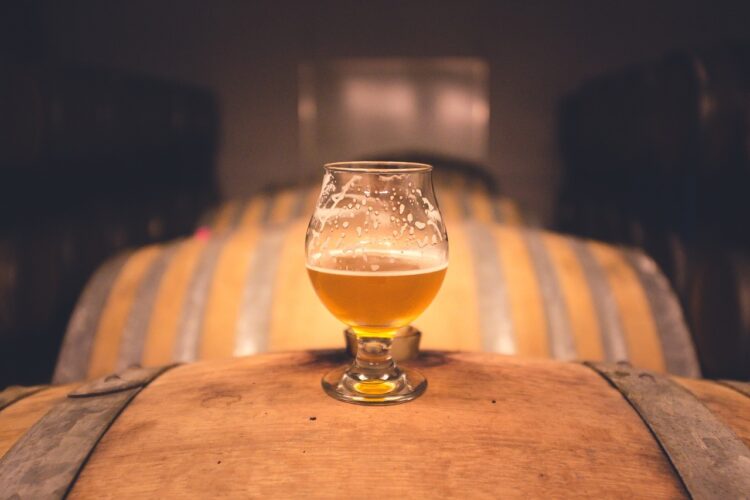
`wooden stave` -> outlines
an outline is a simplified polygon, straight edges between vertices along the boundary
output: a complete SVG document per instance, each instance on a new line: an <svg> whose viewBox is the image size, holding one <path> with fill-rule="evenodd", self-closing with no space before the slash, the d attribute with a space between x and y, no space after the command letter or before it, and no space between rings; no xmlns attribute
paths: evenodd
<svg viewBox="0 0 750 500"><path fill-rule="evenodd" d="M684 308L686 317L700 362L703 375L708 378L726 378L750 381L750 265L747 250L729 243L724 248L710 237L691 243L672 230L651 228L636 221L631 221L631 232L627 239L631 243L645 250L656 262L670 282ZM611 237L608 241L619 239Z"/></svg>
<svg viewBox="0 0 750 500"><path fill-rule="evenodd" d="M201 362L173 369L148 386L121 415L94 450L70 495L72 499L111 494L178 496L188 494L264 495L303 491L315 497L364 487L360 481L341 481L340 474L351 469L360 448L350 446L365 431L378 445L366 449L380 464L388 452L405 450L389 462L397 467L393 476L372 486L382 494L402 493L408 486L418 496L445 496L468 491L479 497L559 495L682 497L686 495L666 456L638 416L623 398L593 371L578 364L516 358L482 353L427 352L413 364L425 372L431 384L426 396L410 404L384 409L392 412L387 419L372 419L371 409L331 402L318 387L318 375L343 360L341 353L319 352L270 354L230 360ZM672 380L683 386L750 447L750 398L714 382L676 377ZM333 484L321 486L291 465L306 457L310 466L322 463ZM14 405L16 419L24 414L24 406L34 408L39 417L44 413L34 394ZM46 390L47 408L63 399L71 386ZM497 442L498 448L462 458L461 450ZM466 442L439 447L441 431L460 436ZM565 454L570 460L591 461L577 470L549 470L566 463ZM435 466L430 464L431 457L445 461L441 476L424 479ZM520 468L508 465L517 461L505 455L522 450L527 457ZM581 436L562 445L558 437L573 430ZM278 391L266 375L270 372L285 391ZM7 427L7 414L0 411L0 428ZM229 426L236 429L229 439L220 435ZM186 433L184 422L188 414L194 430ZM434 449L429 455L419 451L419 443ZM445 485L445 474L462 470ZM615 464L623 467L619 472L604 471ZM592 485L584 471L596 472ZM7 437L0 444L0 450L10 448ZM545 429L541 437L529 429ZM399 473L398 467L407 467L409 474ZM164 416L163 408L178 407ZM452 426L444 426L445 419L453 419ZM539 387L549 387L540 398ZM461 490L443 490L461 484ZM305 430L317 423L316 431ZM186 440L193 449L184 450ZM337 412L348 417L335 419ZM363 428L342 432L352 426ZM228 473L218 466L231 467Z"/></svg>
<svg viewBox="0 0 750 500"><path fill-rule="evenodd" d="M201 218L200 227L215 232L231 231L254 225L269 225L288 223L299 217L308 218L314 210L320 188L317 183L272 188L249 198L230 199L209 211ZM434 183L438 204L446 196L456 197L456 205L444 215L448 223L469 218L490 222L538 227L539 223L535 215L519 205L512 199L496 194L492 188L479 179L472 179L455 173L441 172ZM441 206L442 211L446 212L445 208Z"/></svg>
<svg viewBox="0 0 750 500"><path fill-rule="evenodd" d="M273 297L266 294L262 307L254 307L258 309L271 311L259 317L257 311L248 318L238 317L238 312L243 310L241 301L245 299L245 309L249 308L247 298L242 299L242 284L234 282L235 292L223 293L224 300L211 300L205 296L212 293L207 282L197 288L187 280L183 280L180 293L186 297L195 299L197 293L198 300L190 309L195 317L195 311L199 309L213 311L206 316L211 324L208 330L200 324L201 318L167 322L168 328L158 328L152 323L149 327L150 332L159 331L163 337L165 330L170 330L172 336L177 331L183 332L182 338L189 337L189 341L176 349L171 357L167 357L156 348L141 347L141 358L127 356L117 359L110 354L110 361L92 369L90 365L85 370L76 365L76 356L87 356L86 349L80 349L80 336L69 333L62 351L55 379L59 382L99 376L116 368L139 362L149 365L165 363L171 361L189 361L201 359L237 355L251 354L269 349L274 350L309 348L334 347L341 344L341 327L321 306L312 293L305 276L300 276L300 269L293 269L291 263L304 260L304 256L300 250L306 224L304 220L298 218L293 222L271 224L260 221L244 225L242 230L233 232L229 231L199 232L194 238L175 243L174 246L192 247L207 247L209 242L216 241L224 245L224 252L241 252L244 247L251 247L254 242L265 240L264 234L276 234L276 243L271 246L269 255L276 256L277 262L270 267L276 266L276 276L271 281L285 280L279 288L286 290L289 294L296 294L297 298L310 306L312 313L294 318L284 312L285 306L296 301L286 298L286 294L273 293ZM487 281L487 277L473 266L482 256L477 256L475 249L471 249L466 234L480 233L476 241L490 241L490 253L497 256L499 247L505 248L511 243L520 247L521 256L525 259L530 293L536 297L538 315L546 318L555 315L554 307L543 307L550 304L539 302L545 290L557 288L559 293L560 283L545 283L545 279L536 282L543 273L537 272L539 258L534 259L528 250L531 241L542 238L544 247L551 245L560 237L547 233L470 221L449 226L452 236L452 266L459 275L467 274L473 277L469 280L460 280L450 273L444 289L443 296L439 295L435 303L416 324L426 332L424 344L428 348L475 350L483 349L495 352L514 353L513 347L505 348L495 340L497 336L502 336L503 328L507 331L511 326L501 327L513 313L507 303L508 297L502 295L482 298L485 294L477 292L476 287ZM676 343L687 346L680 355L679 361L667 360L660 363L640 363L636 358L632 361L658 371L663 370L665 363L670 372L694 376L698 375L697 365L677 302L673 298L668 301L668 316L676 317L676 327L666 330L660 325L655 325L661 342L678 330L680 341ZM588 302L589 314L600 326L580 326L585 320L577 319L572 333L577 333L581 327L599 332L613 330L616 337L623 337L622 328L617 326L622 319L616 308L589 304L598 297L592 296L588 284L584 289ZM221 252L214 251L209 263L204 262L200 265L208 266L209 272L223 273L223 280L215 280L214 287L225 288L225 284L236 280L236 276L247 272L253 260L257 263L264 260L246 256L237 266L225 259ZM640 256L637 260L641 263L637 265L624 261L633 259L623 252L622 258L615 256L614 269L625 266L629 269L626 281L631 283L631 288L638 288L637 282L653 275L660 276L658 270L646 256ZM552 336L548 342L543 338L536 343L542 342L541 351L520 350L520 354L550 356L550 352L546 346L551 342L553 346L561 341L556 337L563 336L562 345L570 342L570 332L557 334L557 330L571 330L563 325L564 319L553 326L548 324L532 331L544 338L546 332ZM617 353L623 350L601 353L601 349L588 349L583 347L592 341L590 332L587 339L575 339L580 351L574 354L568 349L557 356L566 359L581 358L619 360L625 358ZM253 323L267 333L271 324L270 339L262 336L259 340L247 335L247 327L244 331L244 337L237 336L235 350L225 344L232 341L226 339L227 334L237 329L236 323ZM593 259L593 270L589 272L599 277L599 281L604 280L603 288L613 289L609 284L612 279L622 281L622 277L614 276L593 257L589 256L589 260ZM453 214L454 219L462 214L460 200L452 193L446 192L441 199L447 214ZM459 314L455 314L448 318L436 312L448 308L457 309L451 305L455 300L467 302L471 306ZM595 243L570 239L562 246L573 245L584 248L578 252L590 253L587 248L600 248ZM635 299L642 312L654 306L650 303L652 295L646 293L645 298ZM132 289L138 284L131 283L129 299L137 306L136 294L141 299L149 294L154 295L153 290L135 294ZM306 331L312 326L321 332L319 338L313 342L300 333ZM566 269L566 273L570 274L570 266L581 266L579 264L562 261L557 257L556 270ZM524 299L517 299L515 307L515 318L523 318ZM273 333L278 331L282 322L286 322L287 338L281 339ZM662 282L656 293L672 297L667 284ZM207 250L204 248L199 255L195 250L192 265L197 268L195 261L205 257ZM121 317L115 328L117 334L128 327ZM566 291L562 300L582 300L574 298L576 291ZM469 336L445 332L451 329L455 331L468 330L475 333ZM234 311L220 308L228 301L233 303ZM86 300L84 295L77 311L86 309ZM207 337L214 338L224 336L224 342L215 340L204 341ZM159 340L150 341L154 336L146 335L148 343L159 344ZM495 266L503 266L502 262L497 263L495 257L484 261L492 261ZM161 247L161 252L170 252L173 246ZM570 314L576 314L575 308L563 307ZM602 315L609 317L608 326L602 323ZM482 340L482 333L490 332L491 338ZM574 276L573 280L590 279L583 276ZM270 217L278 217L271 211L265 210ZM486 317L495 318L495 323L487 322ZM661 355L661 359L670 356L670 351ZM75 320L68 330L75 330ZM605 249L611 258L614 251ZM158 313L163 307L151 308ZM654 330L654 325L646 325L647 329ZM261 211L256 207L253 212L257 215ZM474 304L483 309L481 315ZM128 348L126 343L119 342L121 346ZM516 281L524 281L523 274ZM666 315L661 313L655 316L659 318ZM140 251L153 252L153 248ZM497 244L498 238L505 244ZM183 309L188 310L187 305L182 305ZM499 307L502 314L496 314ZM293 205L286 203L287 209ZM132 351L139 352L136 346ZM71 371L70 366L78 367ZM225 319L230 318L229 324ZM278 237L281 233L282 241ZM560 317L559 310L556 317Z"/></svg>

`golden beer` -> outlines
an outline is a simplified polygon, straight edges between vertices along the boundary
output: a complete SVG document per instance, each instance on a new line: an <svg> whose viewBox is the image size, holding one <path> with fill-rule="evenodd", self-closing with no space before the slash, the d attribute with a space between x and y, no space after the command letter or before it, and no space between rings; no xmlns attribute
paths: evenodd
<svg viewBox="0 0 750 500"><path fill-rule="evenodd" d="M343 322L352 327L357 334L371 336L390 336L399 328L407 325L421 314L433 300L443 281L448 265L420 268L418 262L400 261L389 262L381 260L379 264L370 264L372 271L356 271L332 269L309 266L307 268L313 286L318 296L331 313ZM348 267L339 263L338 267Z"/></svg>
<svg viewBox="0 0 750 500"><path fill-rule="evenodd" d="M322 387L332 397L345 402L376 405L402 403L414 399L425 391L428 381L415 369L398 367L391 355L391 347L398 329L407 325L424 311L435 297L445 277L448 261L448 237L433 189L430 165L404 162L345 162L326 164L320 195L306 232L305 245L306 265L313 288L327 309L357 334L357 354L353 363L330 371L322 379Z"/></svg>

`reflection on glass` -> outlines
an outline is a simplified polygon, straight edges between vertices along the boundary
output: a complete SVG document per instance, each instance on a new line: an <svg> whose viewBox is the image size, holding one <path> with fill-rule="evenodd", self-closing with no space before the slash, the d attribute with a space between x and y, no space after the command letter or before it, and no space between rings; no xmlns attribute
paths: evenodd
<svg viewBox="0 0 750 500"><path fill-rule="evenodd" d="M417 318L432 301L440 288L447 269L448 257L447 235L432 187L431 166L422 164L390 162L352 162L326 165L326 171L318 204L309 225L306 238L307 269L316 294L333 315L352 328L358 337L358 353L353 365L335 370L324 377L323 384L326 391L335 398L350 402L385 404L407 401L416 397L426 389L426 380L419 372L398 368L389 354L394 333Z"/></svg>

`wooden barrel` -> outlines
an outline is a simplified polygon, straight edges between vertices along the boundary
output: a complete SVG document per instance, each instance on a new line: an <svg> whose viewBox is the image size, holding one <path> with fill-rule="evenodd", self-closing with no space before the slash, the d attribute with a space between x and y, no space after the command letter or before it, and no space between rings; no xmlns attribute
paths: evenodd
<svg viewBox="0 0 750 500"><path fill-rule="evenodd" d="M743 219L735 214L747 212L746 186L750 180L750 138L746 119L750 111L750 87L747 76L750 69L750 44L743 42L694 51L682 51L653 62L622 69L588 82L565 99L560 112L560 139L565 167L560 197L566 209L558 211L561 228L578 232L592 226L578 215L593 204L596 214L615 206L620 219L634 219L664 227L690 241L720 238L746 245L750 243ZM617 227L606 227L606 220L599 220L596 231L585 234L602 239ZM625 242L622 233L617 241Z"/></svg>
<svg viewBox="0 0 750 500"><path fill-rule="evenodd" d="M300 497L321 498L366 496L419 498L446 497L496 498L501 497L684 498L742 498L750 489L750 399L747 385L666 377L621 365L587 365L474 353L429 352L413 363L429 380L427 392L417 400L398 406L368 407L339 403L326 396L318 384L322 373L343 360L340 353L318 352L271 354L178 366L167 371L134 369L77 388L70 385L43 389L8 405L0 415L0 497L60 497L69 491L69 498L140 497Z"/></svg>
<svg viewBox="0 0 750 500"><path fill-rule="evenodd" d="M310 183L301 185L270 189L256 196L230 200L207 212L201 221L200 226L219 232L238 229L248 226L284 224L293 221L300 217L308 219L314 210L315 203L320 193L320 184ZM521 207L512 199L494 194L494 188L481 179L444 171L435 173L435 185L436 195L447 224L468 219L490 222L537 227L539 223L538 218L530 211Z"/></svg>
<svg viewBox="0 0 750 500"><path fill-rule="evenodd" d="M297 218L275 223L273 210L266 224L243 224L235 231L200 230L194 237L165 245L147 246L109 261L92 277L72 316L57 366L55 380L63 382L95 377L137 363L149 365L294 349L342 347L342 326L320 303L307 279L303 242L308 220ZM699 373L692 344L677 301L654 263L642 253L540 231L458 217L462 209L458 198L445 191L440 202L448 218L451 257L447 277L435 301L414 324L423 331L422 346L429 349L475 350L561 359L629 360L638 366L687 376ZM248 205L244 212L258 213Z"/></svg>
<svg viewBox="0 0 750 500"><path fill-rule="evenodd" d="M744 380L750 380L750 257L747 252L733 251L704 251L696 260L693 279L691 283L689 300L690 308L690 320L704 373L711 377L729 377Z"/></svg>

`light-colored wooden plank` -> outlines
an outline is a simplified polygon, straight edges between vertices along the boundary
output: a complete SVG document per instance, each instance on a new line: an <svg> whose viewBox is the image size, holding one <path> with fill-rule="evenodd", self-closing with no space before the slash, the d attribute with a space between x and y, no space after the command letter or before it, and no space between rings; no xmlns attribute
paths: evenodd
<svg viewBox="0 0 750 500"><path fill-rule="evenodd" d="M633 365L660 372L664 372L666 368L656 325L644 290L636 274L618 249L612 246L593 241L588 243L590 249L606 274L612 293L618 306L620 320L623 326L627 344L629 360Z"/></svg>
<svg viewBox="0 0 750 500"><path fill-rule="evenodd" d="M447 226L450 248L450 253L448 269L442 286L432 303L414 323L422 332L422 349L439 349L480 350L482 345L482 335L479 313L474 263L465 226L458 223Z"/></svg>
<svg viewBox="0 0 750 500"><path fill-rule="evenodd" d="M589 286L579 262L569 245L567 238L553 233L545 233L543 238L563 293L567 312L579 359L603 359L604 355L598 321Z"/></svg>
<svg viewBox="0 0 750 500"><path fill-rule="evenodd" d="M262 230L258 225L248 225L233 233L224 245L212 276L200 338L200 359L210 359L233 356L236 326L251 258Z"/></svg>
<svg viewBox="0 0 750 500"><path fill-rule="evenodd" d="M519 228L503 225L497 225L494 229L497 247L507 284L515 340L518 354L523 356L540 357L549 357L550 354L546 320L539 283L535 275L535 270L525 242Z"/></svg>
<svg viewBox="0 0 750 500"><path fill-rule="evenodd" d="M323 305L317 297L309 280L305 264L305 234L308 223L307 219L299 219L289 225L283 242L274 284L271 312L271 320L268 344L270 350L276 351L297 349L343 347L344 343L343 330L346 326L337 320Z"/></svg>
<svg viewBox="0 0 750 500"><path fill-rule="evenodd" d="M205 239L195 237L184 241L173 257L162 278L152 311L142 357L142 365L151 366L166 364L172 360L175 342L178 335L178 327L189 284L199 258L205 246Z"/></svg>
<svg viewBox="0 0 750 500"><path fill-rule="evenodd" d="M134 301L142 280L150 265L163 249L160 245L153 245L144 247L131 255L118 276L107 299L95 336L88 368L87 378L97 378L115 370L123 333L131 307Z"/></svg>

